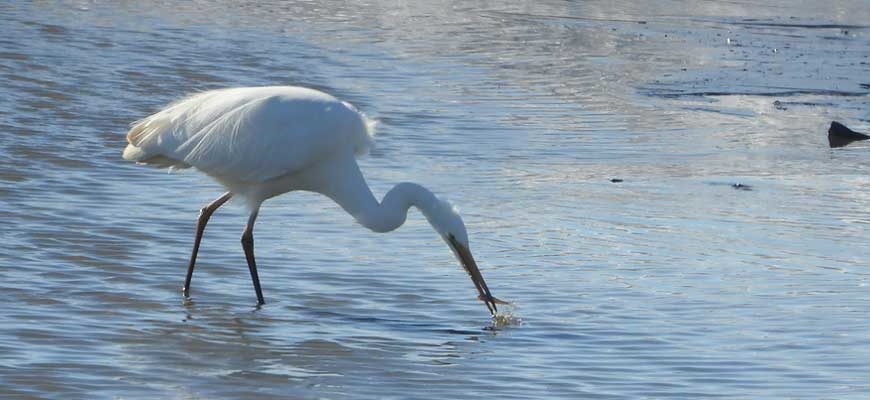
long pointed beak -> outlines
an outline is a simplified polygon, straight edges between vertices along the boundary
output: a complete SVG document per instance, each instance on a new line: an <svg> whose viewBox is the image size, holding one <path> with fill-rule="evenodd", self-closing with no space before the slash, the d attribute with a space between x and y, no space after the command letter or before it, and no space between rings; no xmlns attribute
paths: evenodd
<svg viewBox="0 0 870 400"><path fill-rule="evenodd" d="M468 249L459 243L452 235L448 237L448 242L456 254L466 271L468 273L479 293L478 299L484 302L492 315L496 315L497 309L496 304L509 304L506 302L498 299L492 296L480 272L472 255Z"/></svg>

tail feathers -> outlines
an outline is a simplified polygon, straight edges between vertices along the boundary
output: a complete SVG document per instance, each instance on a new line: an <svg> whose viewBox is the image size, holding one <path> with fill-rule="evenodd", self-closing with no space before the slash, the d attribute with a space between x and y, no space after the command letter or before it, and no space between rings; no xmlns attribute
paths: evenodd
<svg viewBox="0 0 870 400"><path fill-rule="evenodd" d="M123 160L139 162L147 157L147 153L140 148L130 144L124 149L122 156Z"/></svg>
<svg viewBox="0 0 870 400"><path fill-rule="evenodd" d="M188 168L192 166L182 161L171 158L159 153L159 149L161 141L160 136L166 132L170 127L171 123L171 119L164 115L165 111L145 118L134 123L127 135L128 145L124 150L122 158L129 161L133 161L137 163L151 165L160 168Z"/></svg>
<svg viewBox="0 0 870 400"><path fill-rule="evenodd" d="M130 144L138 146L155 135L159 135L168 129L171 124L171 119L163 115L166 112L164 111L134 122L130 130L127 134L127 140Z"/></svg>
<svg viewBox="0 0 870 400"><path fill-rule="evenodd" d="M191 167L190 165L182 161L177 160L158 154L150 154L140 148L130 144L125 149L122 155L123 159L141 164L151 165L160 168L175 168L182 169Z"/></svg>

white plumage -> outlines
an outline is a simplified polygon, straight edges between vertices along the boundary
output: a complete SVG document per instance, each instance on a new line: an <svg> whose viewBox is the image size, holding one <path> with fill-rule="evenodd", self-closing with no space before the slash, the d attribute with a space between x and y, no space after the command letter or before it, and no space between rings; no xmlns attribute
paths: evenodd
<svg viewBox="0 0 870 400"><path fill-rule="evenodd" d="M355 156L365 153L371 144L374 123L350 104L313 89L275 86L225 89L202 92L172 103L163 110L134 123L127 135L128 144L123 153L123 159L160 167L183 168L193 167L211 176L228 189L226 193L201 210L184 290L187 295L202 234L211 214L233 196L243 197L251 212L242 240L259 303L264 303L253 253L253 226L261 203L271 197L294 190L305 190L320 193L335 201L365 227L378 232L391 231L404 223L409 207L414 206L421 210L433 227L450 246L471 277L483 300L493 314L501 301L492 297L470 253L464 224L452 206L421 186L413 183L399 183L379 202L374 198L357 165Z"/></svg>
<svg viewBox="0 0 870 400"><path fill-rule="evenodd" d="M217 90L196 94L174 103L157 113L136 122L127 135L129 143L123 154L124 159L164 167L187 168L193 166L238 192L247 194L250 188L274 178L300 171L337 152L347 151L363 155L368 149L372 140L370 128L375 124L349 104L319 91L297 87L255 87ZM252 197L249 202L256 204L258 199Z"/></svg>

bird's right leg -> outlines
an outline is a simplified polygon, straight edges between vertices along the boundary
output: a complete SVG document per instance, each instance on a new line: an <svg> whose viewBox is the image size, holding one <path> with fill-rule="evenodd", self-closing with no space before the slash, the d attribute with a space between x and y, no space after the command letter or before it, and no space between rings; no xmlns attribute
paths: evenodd
<svg viewBox="0 0 870 400"><path fill-rule="evenodd" d="M244 232L241 238L241 242L244 250L258 301L258 305L262 305L265 304L261 288L255 261L254 250L253 229L258 213L258 207L250 214L249 219Z"/></svg>
<svg viewBox="0 0 870 400"><path fill-rule="evenodd" d="M188 268L183 289L183 295L187 297L189 295L192 276L201 240L207 223L212 213L232 197L232 192L226 192L211 203L201 209L197 222L195 240Z"/></svg>

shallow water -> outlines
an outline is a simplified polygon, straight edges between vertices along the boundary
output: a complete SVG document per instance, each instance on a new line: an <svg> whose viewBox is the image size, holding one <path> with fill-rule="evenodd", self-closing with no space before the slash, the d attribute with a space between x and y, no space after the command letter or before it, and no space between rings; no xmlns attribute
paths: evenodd
<svg viewBox="0 0 870 400"><path fill-rule="evenodd" d="M870 131L870 7L864 2L657 2L531 2L510 6L486 3L444 2L397 6L393 3L283 2L47 2L0 5L0 209L3 249L0 261L0 389L3 398L571 398L866 398L870 396L869 249L870 143L829 150L825 135L831 119L863 132ZM219 186L195 172L168 173L121 161L127 125L188 92L224 86L296 84L323 89L349 101L380 121L376 148L360 163L378 196L400 181L417 181L460 206L474 251L493 294L515 304L491 322L466 275L417 211L398 232L371 234L322 197L298 192L267 201L257 223L257 253L267 304L258 310L238 238L247 216L237 204L222 208L212 219L201 250L190 302L179 294L198 209L221 193Z"/></svg>

